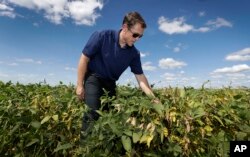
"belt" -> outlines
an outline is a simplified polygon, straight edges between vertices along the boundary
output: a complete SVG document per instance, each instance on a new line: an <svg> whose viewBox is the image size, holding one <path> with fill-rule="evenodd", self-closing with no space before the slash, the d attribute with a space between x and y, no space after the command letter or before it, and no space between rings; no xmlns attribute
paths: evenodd
<svg viewBox="0 0 250 157"><path fill-rule="evenodd" d="M101 77L100 75L94 72L89 70L87 73L87 76L94 76L99 79L106 82L114 83L117 81L114 80Z"/></svg>

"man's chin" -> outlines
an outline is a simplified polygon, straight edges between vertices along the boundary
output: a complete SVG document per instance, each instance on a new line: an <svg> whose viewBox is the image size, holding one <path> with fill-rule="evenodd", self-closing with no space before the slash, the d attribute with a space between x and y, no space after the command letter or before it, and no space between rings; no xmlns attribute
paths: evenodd
<svg viewBox="0 0 250 157"><path fill-rule="evenodd" d="M129 43L128 46L130 46L130 47L134 45L134 43Z"/></svg>

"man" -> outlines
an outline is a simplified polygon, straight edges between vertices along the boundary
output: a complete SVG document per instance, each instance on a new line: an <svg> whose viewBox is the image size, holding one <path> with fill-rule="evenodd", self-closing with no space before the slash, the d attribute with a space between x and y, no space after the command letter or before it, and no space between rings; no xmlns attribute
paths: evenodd
<svg viewBox="0 0 250 157"><path fill-rule="evenodd" d="M121 30L117 31L111 30L106 30L98 32L93 33L84 48L81 56L79 62L78 69L77 86L76 93L81 100L85 99L86 105L91 109L89 113L83 116L83 120L82 131L86 131L88 127L90 121L97 120L99 116L95 111L99 109L101 105L100 102L100 98L104 93L103 89L107 90L109 96L115 96L116 94L115 87L116 89L116 82L127 67L130 67L132 72L134 73L140 87L143 91L147 95L153 98L155 97L148 83L147 79L143 73L141 64L140 55L139 51L135 48L134 43L138 40L143 36L144 30L146 28L146 24L144 20L138 12L131 12L124 16Z"/></svg>

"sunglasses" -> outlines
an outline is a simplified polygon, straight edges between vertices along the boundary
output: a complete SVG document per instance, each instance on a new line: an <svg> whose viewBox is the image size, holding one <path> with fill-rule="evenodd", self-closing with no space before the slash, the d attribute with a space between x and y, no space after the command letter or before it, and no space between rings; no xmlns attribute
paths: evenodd
<svg viewBox="0 0 250 157"><path fill-rule="evenodd" d="M134 38L138 38L138 37L140 38L144 35L142 34L132 32L129 28L128 30L132 33L132 37Z"/></svg>

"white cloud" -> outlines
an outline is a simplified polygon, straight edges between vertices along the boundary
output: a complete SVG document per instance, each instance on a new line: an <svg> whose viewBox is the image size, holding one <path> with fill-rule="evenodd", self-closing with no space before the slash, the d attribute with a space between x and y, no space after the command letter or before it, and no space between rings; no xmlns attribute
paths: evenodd
<svg viewBox="0 0 250 157"><path fill-rule="evenodd" d="M239 64L241 65L235 65L231 67L227 67L214 70L212 73L212 74L221 73L236 73L244 71L246 71L250 70L250 67L248 65L244 64Z"/></svg>
<svg viewBox="0 0 250 157"><path fill-rule="evenodd" d="M196 81L197 79L198 78L185 76L182 74L184 74L183 71L178 72L180 73L166 73L160 76L165 80L162 82L166 82L175 86L177 85L181 85L186 86L189 84L193 84L195 79Z"/></svg>
<svg viewBox="0 0 250 157"><path fill-rule="evenodd" d="M15 10L13 8L2 2L0 2L0 16L6 16L11 18L15 18L16 16L16 15L13 11Z"/></svg>
<svg viewBox="0 0 250 157"><path fill-rule="evenodd" d="M163 69L171 69L178 68L182 68L182 67L187 65L186 63L181 61L177 61L171 58L164 58L160 60L159 61L159 67Z"/></svg>
<svg viewBox="0 0 250 157"><path fill-rule="evenodd" d="M175 52L179 52L180 51L180 47L176 47L172 50Z"/></svg>
<svg viewBox="0 0 250 157"><path fill-rule="evenodd" d="M35 61L36 64L42 64L42 61Z"/></svg>
<svg viewBox="0 0 250 157"><path fill-rule="evenodd" d="M145 62L142 66L143 70L153 71L157 68L154 66L153 67L151 62Z"/></svg>
<svg viewBox="0 0 250 157"><path fill-rule="evenodd" d="M197 29L193 29L194 32L199 32L204 33L212 30L210 29L212 28L206 27L201 27Z"/></svg>
<svg viewBox="0 0 250 157"><path fill-rule="evenodd" d="M37 61L31 58L17 58L16 57L15 62L9 61L5 61L7 62L0 61L0 64L2 64L10 66L19 66L19 63L32 64L42 64L42 61L37 60Z"/></svg>
<svg viewBox="0 0 250 157"><path fill-rule="evenodd" d="M0 77L4 77L5 78L9 77L9 75L4 73L1 73L0 71Z"/></svg>
<svg viewBox="0 0 250 157"><path fill-rule="evenodd" d="M140 56L143 57L145 57L149 55L149 53L147 51L146 53L140 52Z"/></svg>
<svg viewBox="0 0 250 157"><path fill-rule="evenodd" d="M18 66L18 63L12 62L14 63L10 63L7 65L12 66Z"/></svg>
<svg viewBox="0 0 250 157"><path fill-rule="evenodd" d="M175 74L171 73L166 73L162 75L163 78L168 81L172 81L177 79Z"/></svg>
<svg viewBox="0 0 250 157"><path fill-rule="evenodd" d="M164 73L163 77L175 77L176 75L172 73Z"/></svg>
<svg viewBox="0 0 250 157"><path fill-rule="evenodd" d="M40 11L45 15L43 16L51 22L57 24L61 24L63 19L68 18L69 18L73 19L75 24L80 25L91 25L95 24L95 20L100 16L96 11L96 9L102 10L101 9L103 8L103 4L102 0L77 0L73 1L65 0L6 0L7 4L15 6L15 5L26 8L36 11Z"/></svg>
<svg viewBox="0 0 250 157"><path fill-rule="evenodd" d="M189 32L200 32L202 33L217 29L221 27L230 27L234 26L228 21L222 18L218 17L218 18L214 20L210 20L203 26L199 28L195 28L193 25L189 24L186 23L186 19L184 17L174 18L173 20L169 20L169 19L162 16L158 19L159 29L160 30L165 33L170 35L175 34L185 34Z"/></svg>
<svg viewBox="0 0 250 157"><path fill-rule="evenodd" d="M228 21L222 18L219 17L215 20L210 20L205 24L214 28L227 27L232 27L233 26L232 23L231 23Z"/></svg>
<svg viewBox="0 0 250 157"><path fill-rule="evenodd" d="M158 21L159 27L160 30L166 33L171 35L172 34L184 34L192 30L193 28L193 26L185 23L185 18L183 17L175 18L172 20L170 20L162 16L161 16Z"/></svg>
<svg viewBox="0 0 250 157"><path fill-rule="evenodd" d="M55 74L53 73L49 73L46 75L51 76L55 76Z"/></svg>
<svg viewBox="0 0 250 157"><path fill-rule="evenodd" d="M246 75L242 73L227 73L226 76L230 78L235 80L240 79L245 79L246 77Z"/></svg>
<svg viewBox="0 0 250 157"><path fill-rule="evenodd" d="M24 73L19 73L21 74L17 74L15 77L16 81L24 83L31 83L40 82L46 77L39 76L41 75L36 74L28 73L30 74Z"/></svg>
<svg viewBox="0 0 250 157"><path fill-rule="evenodd" d="M33 26L38 27L39 27L39 23L35 22L34 21Z"/></svg>
<svg viewBox="0 0 250 157"><path fill-rule="evenodd" d="M250 48L246 48L239 51L235 52L234 52L230 54L226 57L226 60L233 61L249 61L250 59Z"/></svg>
<svg viewBox="0 0 250 157"><path fill-rule="evenodd" d="M95 12L95 9L98 8L101 10L103 8L103 4L98 0L86 0L84 1L73 1L69 3L68 2L68 6L71 17L72 18L74 19L76 24L81 25L92 25L96 22L95 21L100 15Z"/></svg>
<svg viewBox="0 0 250 157"><path fill-rule="evenodd" d="M170 49L174 52L176 52L176 53L181 51L187 48L187 45L185 45L182 43L180 43L173 45L170 43L168 43L164 46L169 49Z"/></svg>
<svg viewBox="0 0 250 157"><path fill-rule="evenodd" d="M32 10L39 11L43 11L44 13L44 17L48 19L50 21L56 24L61 24L62 18L67 17L68 15L68 13L66 9L65 8L66 3L67 5L67 0L42 0L44 1L38 0L9 0L10 3L18 6L27 8Z"/></svg>
<svg viewBox="0 0 250 157"><path fill-rule="evenodd" d="M236 87L242 86L246 86L249 87L249 82L248 84L249 79L249 75L247 75L247 72L243 73L238 69L241 69L242 68L239 66L234 66L229 68L231 68L231 70L227 69L229 70L224 69L223 72L214 73L214 72L210 74L211 78L211 80L215 86L219 87L224 86L228 86L228 85ZM248 66L248 70L250 70L249 68ZM235 71L237 72L234 72ZM238 72L239 71L241 72Z"/></svg>
<svg viewBox="0 0 250 157"><path fill-rule="evenodd" d="M18 62L26 63L37 64L42 64L42 61L37 61L33 59L29 58L19 58L15 60Z"/></svg>
<svg viewBox="0 0 250 157"><path fill-rule="evenodd" d="M206 12L204 11L202 11L198 13L198 16L202 17L206 15Z"/></svg>
<svg viewBox="0 0 250 157"><path fill-rule="evenodd" d="M67 71L77 71L77 69L76 68L68 67L63 68Z"/></svg>
<svg viewBox="0 0 250 157"><path fill-rule="evenodd" d="M211 77L216 79L221 78L223 78L223 75L217 73L215 74L216 73L211 73Z"/></svg>
<svg viewBox="0 0 250 157"><path fill-rule="evenodd" d="M8 6L2 2L0 2L0 10L11 11L15 10L14 9Z"/></svg>

